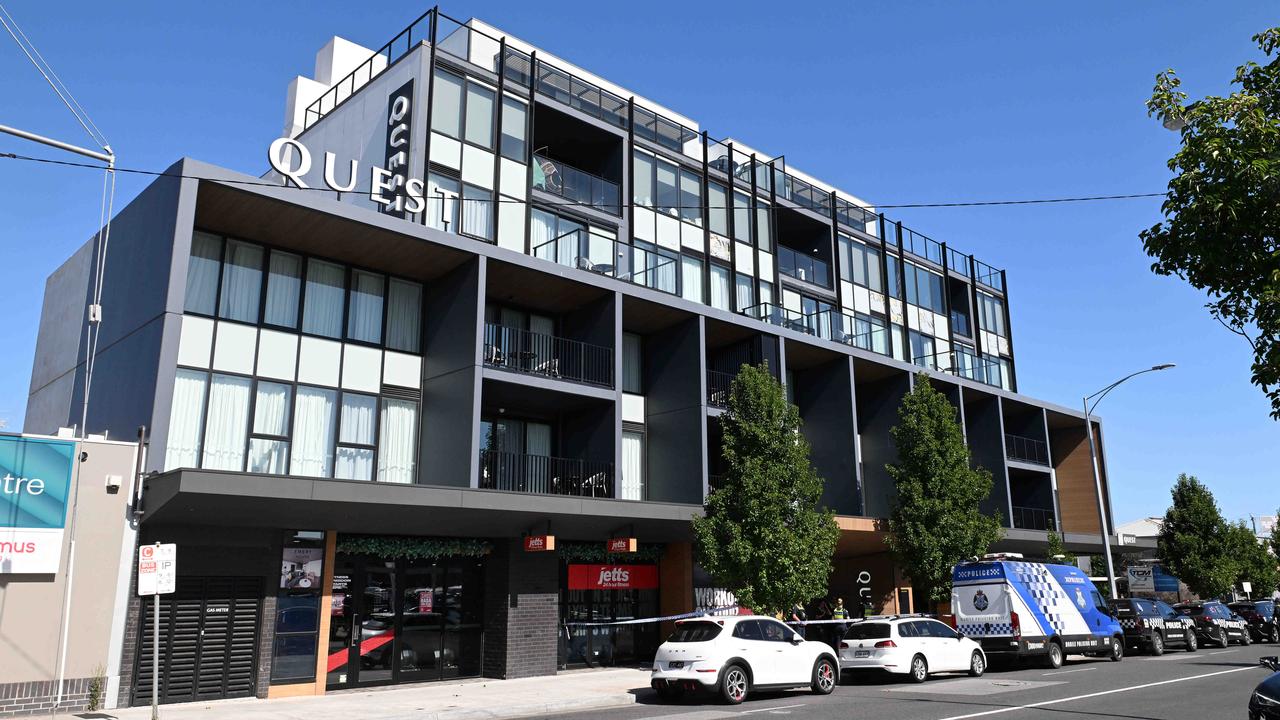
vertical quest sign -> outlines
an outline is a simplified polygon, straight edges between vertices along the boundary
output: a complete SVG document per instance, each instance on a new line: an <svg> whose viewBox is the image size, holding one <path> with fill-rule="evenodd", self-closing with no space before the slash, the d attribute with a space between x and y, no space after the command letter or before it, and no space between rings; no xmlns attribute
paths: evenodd
<svg viewBox="0 0 1280 720"><path fill-rule="evenodd" d="M382 212L404 219L407 214L407 191L412 115L414 81L411 79L388 97L388 113L384 168L391 173L391 203L382 206Z"/></svg>
<svg viewBox="0 0 1280 720"><path fill-rule="evenodd" d="M69 493L76 446L74 442L0 435L0 575L26 573L47 574L59 572Z"/></svg>

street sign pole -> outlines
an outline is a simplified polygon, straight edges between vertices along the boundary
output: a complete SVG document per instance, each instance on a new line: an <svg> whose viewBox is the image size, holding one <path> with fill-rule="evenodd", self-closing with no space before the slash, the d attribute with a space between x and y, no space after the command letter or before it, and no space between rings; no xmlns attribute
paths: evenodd
<svg viewBox="0 0 1280 720"><path fill-rule="evenodd" d="M153 609L151 720L159 720L158 701L158 689L160 682L160 595L173 593L176 589L176 544L153 543L155 544L140 546L138 557L138 595L152 597Z"/></svg>
<svg viewBox="0 0 1280 720"><path fill-rule="evenodd" d="M159 645L160 641L159 630L160 609L159 604L160 597L158 593L153 596L153 628L152 661L153 669L151 695L151 720L159 720L158 705L158 690L160 673L159 668ZM154 544L158 552L159 543Z"/></svg>

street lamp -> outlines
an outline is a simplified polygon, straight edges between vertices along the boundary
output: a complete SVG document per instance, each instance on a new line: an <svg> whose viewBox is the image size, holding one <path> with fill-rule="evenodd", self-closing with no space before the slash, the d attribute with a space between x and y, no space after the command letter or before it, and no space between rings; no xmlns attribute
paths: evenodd
<svg viewBox="0 0 1280 720"><path fill-rule="evenodd" d="M1110 597L1115 600L1117 595L1112 555L1110 547L1110 533L1108 527L1105 504L1101 484L1091 420L1092 412L1106 395L1116 387L1135 376L1150 372L1163 370L1175 367L1174 363L1165 363L1132 373L1114 382L1095 393L1083 398L1083 405L1085 412L1085 422L1091 458L1093 476L1095 483L1102 541L1106 563ZM1094 400L1091 406L1089 400Z"/></svg>

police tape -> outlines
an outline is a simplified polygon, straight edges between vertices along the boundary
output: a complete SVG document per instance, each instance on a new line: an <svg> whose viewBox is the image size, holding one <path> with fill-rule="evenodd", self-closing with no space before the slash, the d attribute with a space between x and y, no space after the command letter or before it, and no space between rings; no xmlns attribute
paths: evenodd
<svg viewBox="0 0 1280 720"><path fill-rule="evenodd" d="M567 627L599 627L644 624L702 617L714 617L719 613L725 613L738 610L738 606L723 607L665 616L604 622L566 622L562 624Z"/></svg>

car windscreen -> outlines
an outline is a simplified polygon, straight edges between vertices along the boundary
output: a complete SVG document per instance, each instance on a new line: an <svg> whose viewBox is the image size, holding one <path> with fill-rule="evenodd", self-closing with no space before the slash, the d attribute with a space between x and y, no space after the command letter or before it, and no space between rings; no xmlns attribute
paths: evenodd
<svg viewBox="0 0 1280 720"><path fill-rule="evenodd" d="M1202 606L1178 606L1174 608L1180 615L1189 616L1200 616L1205 614L1205 608Z"/></svg>
<svg viewBox="0 0 1280 720"><path fill-rule="evenodd" d="M1256 612L1256 609L1253 603L1249 602L1243 603L1232 603L1228 605L1231 611L1246 617Z"/></svg>
<svg viewBox="0 0 1280 720"><path fill-rule="evenodd" d="M844 639L851 640L886 639L890 637L890 625L886 623L864 623L853 624L845 633Z"/></svg>
<svg viewBox="0 0 1280 720"><path fill-rule="evenodd" d="M720 625L713 622L699 621L678 624L673 634L668 638L668 642L682 643L689 642L707 642L718 636L722 629Z"/></svg>
<svg viewBox="0 0 1280 720"><path fill-rule="evenodd" d="M1122 600L1123 601L1111 601L1109 604L1118 616L1127 617L1134 615L1134 611L1130 603Z"/></svg>

